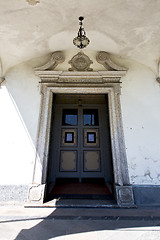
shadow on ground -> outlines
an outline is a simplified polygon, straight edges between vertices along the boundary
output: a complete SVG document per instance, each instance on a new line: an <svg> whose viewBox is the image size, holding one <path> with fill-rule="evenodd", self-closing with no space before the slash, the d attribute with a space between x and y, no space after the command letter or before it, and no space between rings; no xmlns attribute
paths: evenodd
<svg viewBox="0 0 160 240"><path fill-rule="evenodd" d="M73 239L81 239L75 234L86 234L84 239L90 239L93 232L101 235L103 230L114 230L132 232L134 237L129 239L135 239L133 231L144 232L149 231L149 228L156 226L160 231L160 215L156 213L156 216L152 217L148 211L145 215L145 209L141 216L139 211L139 214L136 209L132 209L134 214L129 214L129 209L91 209L79 208L75 209L57 208L51 214L46 217L36 217L20 218L16 220L12 220L12 222L18 221L19 222L25 221L30 225L25 225L27 229L22 229L14 240L47 240L52 239L58 237L66 239L66 236L71 237L72 234ZM93 239L107 239L101 236ZM118 216L117 212L118 210L121 214Z"/></svg>

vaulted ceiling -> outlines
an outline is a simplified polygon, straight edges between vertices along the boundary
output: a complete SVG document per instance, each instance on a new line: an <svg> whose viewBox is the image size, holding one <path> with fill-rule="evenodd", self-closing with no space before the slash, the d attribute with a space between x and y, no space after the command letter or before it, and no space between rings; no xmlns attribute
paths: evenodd
<svg viewBox="0 0 160 240"><path fill-rule="evenodd" d="M91 41L85 52L107 51L112 54L117 55L123 58L131 59L146 65L156 72L160 55L160 1L156 0L83 0L79 1L73 0L4 0L0 0L0 56L5 73L11 67L18 64L54 51L60 50L74 52L78 51L72 42L77 33L79 27L78 20L78 16L84 16L84 26L88 37Z"/></svg>

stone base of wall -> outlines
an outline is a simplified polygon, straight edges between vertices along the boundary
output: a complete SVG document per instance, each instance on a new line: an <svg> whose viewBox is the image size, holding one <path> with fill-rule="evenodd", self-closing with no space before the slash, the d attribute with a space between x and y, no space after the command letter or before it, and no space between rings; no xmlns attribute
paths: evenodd
<svg viewBox="0 0 160 240"><path fill-rule="evenodd" d="M135 205L140 207L143 206L160 206L160 185L154 186L156 185L132 185L133 192L134 196ZM18 202L19 203L21 202L22 204L26 202L27 202L28 193L29 185L0 185L0 203L8 204L9 203L14 203Z"/></svg>
<svg viewBox="0 0 160 240"><path fill-rule="evenodd" d="M117 203L119 207L126 207L128 208L135 207L134 201L133 192L132 186L115 186L116 196Z"/></svg>
<svg viewBox="0 0 160 240"><path fill-rule="evenodd" d="M28 197L28 202L33 203L43 203L44 201L45 196L46 184L31 184L33 185L29 186Z"/></svg>
<svg viewBox="0 0 160 240"><path fill-rule="evenodd" d="M138 206L160 206L160 185L132 185L134 196L135 204Z"/></svg>
<svg viewBox="0 0 160 240"><path fill-rule="evenodd" d="M27 185L0 185L0 202L8 204L6 203L10 203L21 202L23 203L27 201L28 189L29 186Z"/></svg>

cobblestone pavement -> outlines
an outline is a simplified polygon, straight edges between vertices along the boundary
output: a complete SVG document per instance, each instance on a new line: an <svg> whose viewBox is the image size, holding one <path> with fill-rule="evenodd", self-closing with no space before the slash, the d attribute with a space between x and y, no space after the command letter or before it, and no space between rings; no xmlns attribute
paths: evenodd
<svg viewBox="0 0 160 240"><path fill-rule="evenodd" d="M58 240L113 240L121 240L160 240L160 209L158 208L135 209L93 208L25 208L22 206L0 206L0 240L49 240L53 239Z"/></svg>

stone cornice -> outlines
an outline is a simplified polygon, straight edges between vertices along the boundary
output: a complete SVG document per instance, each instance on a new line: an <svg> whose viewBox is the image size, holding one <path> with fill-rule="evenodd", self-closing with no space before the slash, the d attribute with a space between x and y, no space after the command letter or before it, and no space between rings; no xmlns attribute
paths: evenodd
<svg viewBox="0 0 160 240"><path fill-rule="evenodd" d="M62 82L64 79L64 82L78 82L91 81L91 80L95 82L95 81L100 82L98 81L102 80L105 82L120 82L121 77L123 77L126 73L126 71L122 70L124 71L106 71L88 72L77 72L59 71L35 71L36 75L40 77L41 81L41 83L45 82L49 82L49 83L53 82L58 81Z"/></svg>

